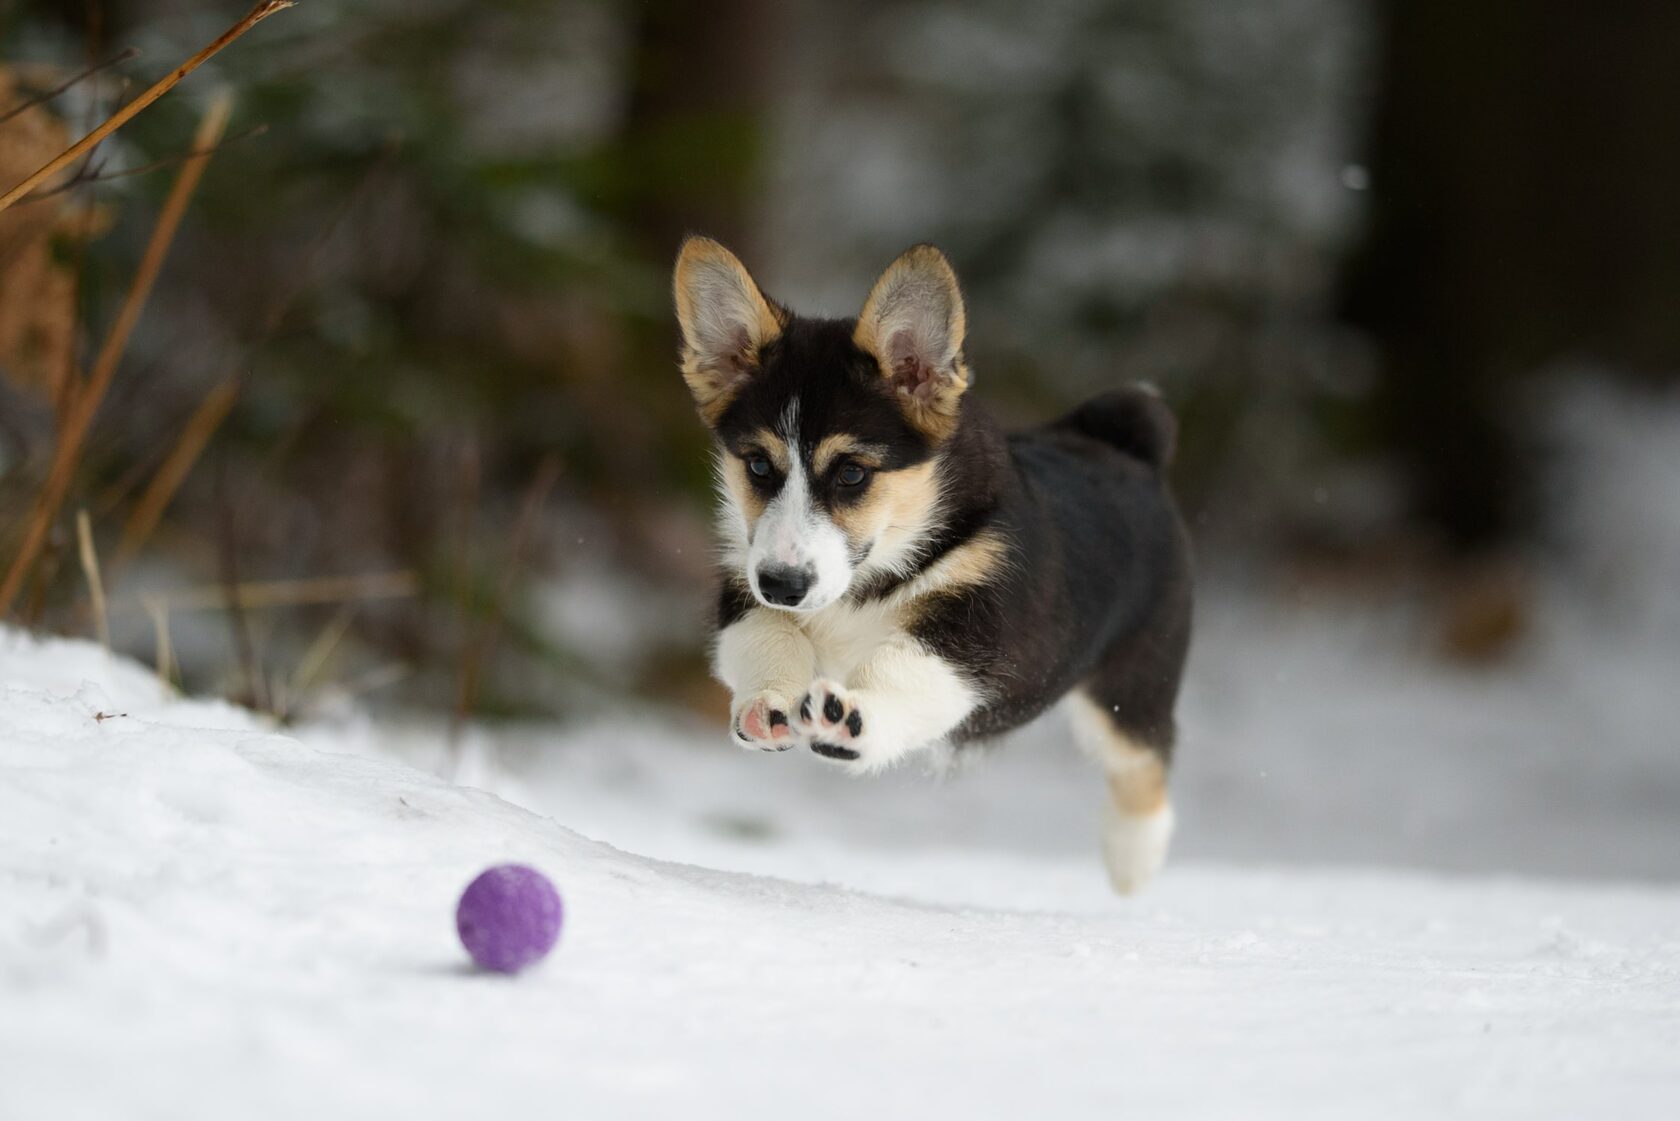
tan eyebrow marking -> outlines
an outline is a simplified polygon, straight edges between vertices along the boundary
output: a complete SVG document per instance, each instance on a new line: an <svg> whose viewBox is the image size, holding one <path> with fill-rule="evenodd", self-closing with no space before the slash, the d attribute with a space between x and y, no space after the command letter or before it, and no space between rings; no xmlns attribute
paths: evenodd
<svg viewBox="0 0 1680 1121"><path fill-rule="evenodd" d="M812 457L813 474L820 477L826 472L836 459L843 455L869 459L878 459L884 456L887 449L882 445L862 442L850 434L835 434L824 438L818 445Z"/></svg>
<svg viewBox="0 0 1680 1121"><path fill-rule="evenodd" d="M786 443L769 428L759 428L752 433L750 439L753 449L768 457L780 473L787 474L790 464Z"/></svg>

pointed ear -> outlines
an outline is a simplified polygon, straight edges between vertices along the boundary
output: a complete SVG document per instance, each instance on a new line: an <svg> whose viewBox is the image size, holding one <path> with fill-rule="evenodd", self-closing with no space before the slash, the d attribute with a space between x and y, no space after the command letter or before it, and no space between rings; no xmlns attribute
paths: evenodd
<svg viewBox="0 0 1680 1121"><path fill-rule="evenodd" d="M898 257L876 281L861 312L853 338L856 345L875 357L913 424L936 441L944 439L955 427L960 399L970 380L962 352L966 326L964 304L955 274L942 252L930 245L918 245Z"/></svg>
<svg viewBox="0 0 1680 1121"><path fill-rule="evenodd" d="M764 296L741 262L719 242L693 235L683 242L675 267L673 289L683 344L681 369L706 423L715 423L742 384L757 370L760 350L780 335L784 313Z"/></svg>

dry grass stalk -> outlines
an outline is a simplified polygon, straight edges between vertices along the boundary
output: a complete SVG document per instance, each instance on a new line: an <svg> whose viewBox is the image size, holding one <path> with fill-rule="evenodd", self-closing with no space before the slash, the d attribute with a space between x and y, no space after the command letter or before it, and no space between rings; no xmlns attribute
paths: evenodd
<svg viewBox="0 0 1680 1121"><path fill-rule="evenodd" d="M137 272L86 384L76 391L65 418L46 481L32 510L22 544L0 587L0 617L5 617L47 537L73 478L93 418L106 393L194 191L209 157L203 154L184 163L167 198ZM194 148L211 148L226 127L232 100L223 95L210 106L198 129Z"/></svg>
<svg viewBox="0 0 1680 1121"><path fill-rule="evenodd" d="M29 97L0 115L1 124L38 105L51 101L74 86L105 70L133 59L140 53L137 49L129 47L110 58L87 68L56 86Z"/></svg>
<svg viewBox="0 0 1680 1121"><path fill-rule="evenodd" d="M194 148L168 155L141 165L108 171L90 159L74 174L53 186L41 189L31 195L20 204L34 204L72 191L85 184L102 183L143 175L168 167L177 165L193 157L212 154L241 141L267 134L267 124L256 124L239 133L224 139L210 148Z"/></svg>
<svg viewBox="0 0 1680 1121"><path fill-rule="evenodd" d="M468 642L460 671L457 703L451 725L451 742L458 751L461 732L474 707L481 668L491 655L499 637L499 625L517 575L522 566L526 549L540 511L559 476L561 464L557 456L550 454L542 460L525 494L511 537L508 556L494 602L478 630L476 641Z"/></svg>
<svg viewBox="0 0 1680 1121"><path fill-rule="evenodd" d="M80 562L88 584L91 603L100 644L108 654L110 648L110 638L105 594L91 529L91 523L87 510L83 508L77 511L77 528Z"/></svg>
<svg viewBox="0 0 1680 1121"><path fill-rule="evenodd" d="M453 590L460 647L457 702L450 729L449 739L452 751L457 747L463 719L463 700L473 687L469 675L478 633L474 615L472 569L473 549L480 477L480 466L476 436L468 434L460 447L455 500L454 536L451 545L451 566L454 582Z"/></svg>
<svg viewBox="0 0 1680 1121"><path fill-rule="evenodd" d="M277 715L284 719L292 715L294 699L305 699L346 635L353 620L356 605L352 603L342 606L311 644L298 662L285 693L285 700L276 700Z"/></svg>
<svg viewBox="0 0 1680 1121"><path fill-rule="evenodd" d="M228 498L225 463L215 480L215 501L217 510L219 567L224 594L227 620L245 681L246 693L250 706L260 711L271 711L266 681L252 636L244 606L238 598L237 590L239 586L237 513Z"/></svg>
<svg viewBox="0 0 1680 1121"><path fill-rule="evenodd" d="M169 613L167 604L156 597L148 596L142 599L142 605L153 623L156 647L155 662L159 683L166 696L173 692L172 683L176 670L169 625Z"/></svg>
<svg viewBox="0 0 1680 1121"><path fill-rule="evenodd" d="M5 210L80 158L132 118L159 99L190 73L268 16L292 6L295 0L261 0L249 13L210 44L175 69L51 161L0 197L0 212ZM195 143L194 150L206 148L211 144Z"/></svg>
<svg viewBox="0 0 1680 1121"><path fill-rule="evenodd" d="M353 679L341 687L342 694L348 699L356 699L368 693L394 685L411 675L412 671L408 666L396 663L377 667Z"/></svg>
<svg viewBox="0 0 1680 1121"><path fill-rule="evenodd" d="M156 471L126 522L111 567L113 572L119 571L135 556L151 535L168 505L203 452L213 434L225 419L237 398L239 390L238 380L231 378L213 388L188 419L171 451Z"/></svg>

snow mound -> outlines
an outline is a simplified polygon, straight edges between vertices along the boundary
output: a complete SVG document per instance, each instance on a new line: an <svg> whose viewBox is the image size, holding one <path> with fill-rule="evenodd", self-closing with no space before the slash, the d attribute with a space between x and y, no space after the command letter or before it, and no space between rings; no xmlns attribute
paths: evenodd
<svg viewBox="0 0 1680 1121"><path fill-rule="evenodd" d="M1570 1117L1609 1112L1653 1117L1680 1102L1680 893L1434 877L1183 867L1140 902L1028 913L899 901L835 888L666 863L617 851L499 799L385 759L345 753L322 732L301 743L228 706L167 699L148 675L87 645L0 636L0 1118L455 1117L532 1107L579 1117L1101 1116ZM544 966L513 980L470 971L449 922L458 891L481 867L510 859L544 868L567 898L562 944ZM1044 897L1048 884L1096 875L1090 862L981 854L918 866L995 885L998 900Z"/></svg>

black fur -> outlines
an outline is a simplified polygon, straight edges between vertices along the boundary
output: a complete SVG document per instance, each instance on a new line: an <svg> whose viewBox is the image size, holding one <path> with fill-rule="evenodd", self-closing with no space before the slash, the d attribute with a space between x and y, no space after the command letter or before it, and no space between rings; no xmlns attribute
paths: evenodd
<svg viewBox="0 0 1680 1121"><path fill-rule="evenodd" d="M1061 422L1066 426L1114 446L1133 455L1159 470L1171 462L1176 442L1176 420L1158 393L1151 388L1140 385L1132 388L1105 393L1083 403Z"/></svg>
<svg viewBox="0 0 1680 1121"><path fill-rule="evenodd" d="M856 321L794 317L759 356L759 371L749 378L719 419L715 432L726 448L738 454L747 450L744 442L761 428L778 429L789 398L797 396L800 403L800 437L812 448L826 436L844 431L889 449L881 469L896 470L925 461L933 451L929 441L912 426L897 407L873 358L857 348L850 338ZM846 500L849 490L818 486L817 496L827 503ZM832 480L812 480L815 485Z"/></svg>
<svg viewBox="0 0 1680 1121"><path fill-rule="evenodd" d="M970 470L953 489L1011 542L1010 561L991 583L933 598L912 630L924 643L983 682L991 698L953 736L958 743L1007 731L1037 716L1072 688L1081 687L1132 737L1168 755L1174 738L1173 711L1190 639L1191 583L1188 539L1159 469L1173 444L1171 415L1153 392L1135 387L1099 396L1049 425L1004 437L978 407L969 407L951 459ZM984 474L976 465L997 465L1001 447L1004 464Z"/></svg>

